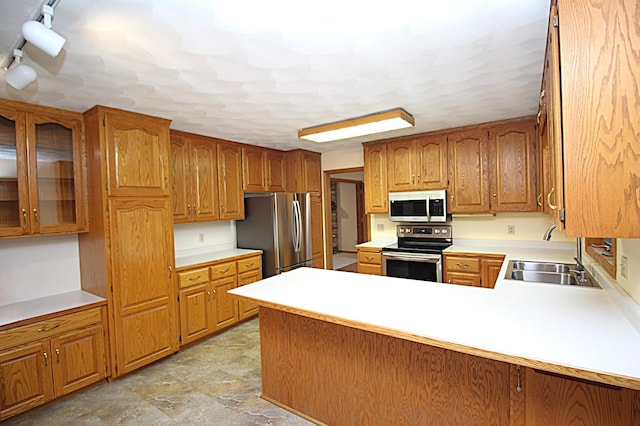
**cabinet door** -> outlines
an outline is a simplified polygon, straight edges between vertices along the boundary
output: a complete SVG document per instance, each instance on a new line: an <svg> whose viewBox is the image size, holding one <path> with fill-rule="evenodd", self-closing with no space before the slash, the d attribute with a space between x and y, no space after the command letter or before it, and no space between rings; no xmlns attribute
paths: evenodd
<svg viewBox="0 0 640 426"><path fill-rule="evenodd" d="M175 223L185 223L190 221L191 217L191 186L190 173L191 169L189 145L188 141L182 136L178 136L172 133L170 146L172 173L173 219Z"/></svg>
<svg viewBox="0 0 640 426"><path fill-rule="evenodd" d="M0 161L0 236L16 236L30 233L31 215L28 200L29 193L27 175L26 142L26 117L24 112L17 111L13 108L0 106L0 151L3 157Z"/></svg>
<svg viewBox="0 0 640 426"><path fill-rule="evenodd" d="M103 122L106 129L108 192L110 196L169 196L171 191L169 184L169 121L136 114L113 111L103 113Z"/></svg>
<svg viewBox="0 0 640 426"><path fill-rule="evenodd" d="M262 192L266 191L267 183L266 184L264 161L264 152L262 149L242 147L243 179L243 188L245 192Z"/></svg>
<svg viewBox="0 0 640 426"><path fill-rule="evenodd" d="M56 397L67 394L106 378L105 341L102 325L97 325L85 329L75 330L51 339L52 361L55 392Z"/></svg>
<svg viewBox="0 0 640 426"><path fill-rule="evenodd" d="M536 211L536 168L535 125L533 119L525 120L504 124L490 128L490 149L491 211L496 212L513 212Z"/></svg>
<svg viewBox="0 0 640 426"><path fill-rule="evenodd" d="M497 259L481 259L481 283L482 287L490 288L494 288L496 282L499 277L499 273L502 267L503 260Z"/></svg>
<svg viewBox="0 0 640 426"><path fill-rule="evenodd" d="M304 192L317 193L322 193L322 186L321 182L322 178L321 161L320 154L305 152L303 155L303 172Z"/></svg>
<svg viewBox="0 0 640 426"><path fill-rule="evenodd" d="M489 194L488 147L488 131L484 128L476 128L450 133L448 137L449 166L450 186L450 212L455 213L484 213L490 211Z"/></svg>
<svg viewBox="0 0 640 426"><path fill-rule="evenodd" d="M387 144L388 186L388 191L403 191L415 189L416 179L414 165L415 159L413 153L413 140L404 140L406 141L393 142Z"/></svg>
<svg viewBox="0 0 640 426"><path fill-rule="evenodd" d="M285 192L285 167L284 152L266 151L266 176L268 191L271 192Z"/></svg>
<svg viewBox="0 0 640 426"><path fill-rule="evenodd" d="M82 144L83 124L81 119L66 117L51 112L27 113L27 133L29 161L30 202L32 226L31 233L44 233L76 232L86 229L85 209L86 205L86 192L84 188L83 149Z"/></svg>
<svg viewBox="0 0 640 426"><path fill-rule="evenodd" d="M51 358L49 340L32 343L0 352L0 419L4 419L45 403L53 398L53 390L51 368L52 356Z"/></svg>
<svg viewBox="0 0 640 426"><path fill-rule="evenodd" d="M388 213L387 192L387 149L386 144L364 144L364 175L365 197L365 209L367 214L378 213Z"/></svg>
<svg viewBox="0 0 640 426"><path fill-rule="evenodd" d="M181 344L184 345L206 336L212 331L213 311L212 294L208 280L206 283L190 287L180 291L180 316Z"/></svg>
<svg viewBox="0 0 640 426"><path fill-rule="evenodd" d="M211 221L218 220L219 214L218 192L217 178L217 159L216 144L208 141L193 140L191 143L191 155L192 195L191 204L193 221Z"/></svg>
<svg viewBox="0 0 640 426"><path fill-rule="evenodd" d="M238 316L240 320L250 317L258 313L258 306L252 303L241 300L238 303ZM238 287L252 283L258 281L262 279L261 271L251 271L243 273L238 275Z"/></svg>
<svg viewBox="0 0 640 426"><path fill-rule="evenodd" d="M417 139L414 143L414 149L416 160L416 189L422 189L426 190L433 189L446 189L448 177L447 170L447 156L446 135L442 134L436 134Z"/></svg>
<svg viewBox="0 0 640 426"><path fill-rule="evenodd" d="M311 235L313 266L317 268L324 268L324 245L323 232L322 209L321 195L314 195L310 197L311 211Z"/></svg>
<svg viewBox="0 0 640 426"><path fill-rule="evenodd" d="M230 297L230 296L227 292L237 287L237 276L232 276L220 278L212 281L212 295L214 306L214 330L218 330L232 325L238 321L238 304L236 300Z"/></svg>
<svg viewBox="0 0 640 426"><path fill-rule="evenodd" d="M114 324L115 341L114 356L115 376L126 373L175 352L178 345L175 286L173 279L174 252L172 218L168 198L154 199L133 199L111 198L108 205L111 251L110 274L113 296Z"/></svg>
<svg viewBox="0 0 640 426"><path fill-rule="evenodd" d="M220 143L218 146L218 175L219 189L220 211L220 220L240 220L244 219L244 203L242 187L242 166L241 147L230 144Z"/></svg>

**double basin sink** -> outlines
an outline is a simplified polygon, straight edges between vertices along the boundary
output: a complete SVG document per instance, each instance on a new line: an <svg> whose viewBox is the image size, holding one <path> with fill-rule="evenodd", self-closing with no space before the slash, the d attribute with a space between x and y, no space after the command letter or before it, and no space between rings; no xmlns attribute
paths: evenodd
<svg viewBox="0 0 640 426"><path fill-rule="evenodd" d="M510 263L505 278L509 279L533 282L540 282L553 284L570 285L592 287L600 287L590 274L586 271L582 271L578 270L577 264L556 263L513 260Z"/></svg>

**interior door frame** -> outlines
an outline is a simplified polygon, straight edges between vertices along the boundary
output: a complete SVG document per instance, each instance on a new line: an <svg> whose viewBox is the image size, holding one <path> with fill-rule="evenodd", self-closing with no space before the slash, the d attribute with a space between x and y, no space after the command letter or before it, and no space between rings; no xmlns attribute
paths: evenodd
<svg viewBox="0 0 640 426"><path fill-rule="evenodd" d="M362 166L358 167L354 167L341 169L323 170L323 211L324 221L325 269L333 270L333 261L332 242L330 237L331 233L331 189L330 185L331 181L331 175L334 174L354 172L363 172L365 167ZM367 229L370 229L370 216L366 214L367 225Z"/></svg>

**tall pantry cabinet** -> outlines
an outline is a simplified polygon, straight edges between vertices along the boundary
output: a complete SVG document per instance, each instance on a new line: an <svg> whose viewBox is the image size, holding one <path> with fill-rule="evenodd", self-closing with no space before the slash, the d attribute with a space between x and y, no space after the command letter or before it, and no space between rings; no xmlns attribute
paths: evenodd
<svg viewBox="0 0 640 426"><path fill-rule="evenodd" d="M99 106L84 113L86 134L88 180L91 228L89 232L79 236L81 278L83 289L108 299L112 377L118 377L173 353L178 350L177 303L173 279L174 259L172 211L170 198L171 188L169 169L169 120Z"/></svg>

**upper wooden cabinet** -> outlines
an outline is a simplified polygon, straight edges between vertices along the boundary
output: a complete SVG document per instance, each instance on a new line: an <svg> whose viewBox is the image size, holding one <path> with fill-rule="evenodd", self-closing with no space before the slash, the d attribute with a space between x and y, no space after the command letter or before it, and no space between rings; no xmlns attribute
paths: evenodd
<svg viewBox="0 0 640 426"><path fill-rule="evenodd" d="M387 190L387 143L368 143L364 145L364 175L365 211L367 214L378 213L388 213Z"/></svg>
<svg viewBox="0 0 640 426"><path fill-rule="evenodd" d="M242 147L243 174L243 188L245 192L285 192L285 171L284 152L276 151L254 147Z"/></svg>
<svg viewBox="0 0 640 426"><path fill-rule="evenodd" d="M449 186L449 212L454 213L477 213L490 212L489 187L489 174L488 129L484 127L475 127L453 132L448 134L448 157L450 181Z"/></svg>
<svg viewBox="0 0 640 426"><path fill-rule="evenodd" d="M135 114L103 107L96 107L88 112L94 111L99 114L102 124L101 130L104 134L105 140L109 141L106 145L108 185L108 196L169 196L171 192L170 184L169 159L169 146L166 142L169 138L168 120L154 117L146 116L142 120Z"/></svg>
<svg viewBox="0 0 640 426"><path fill-rule="evenodd" d="M294 150L286 152L286 168L287 172L286 185L287 192L307 192L320 194L322 191L322 185L321 154L303 150Z"/></svg>
<svg viewBox="0 0 640 426"><path fill-rule="evenodd" d="M492 212L536 211L537 186L536 181L537 172L535 126L535 120L531 118L490 127L489 145L490 151L490 188L491 198L490 203Z"/></svg>
<svg viewBox="0 0 640 426"><path fill-rule="evenodd" d="M580 2L558 1L559 28L552 29L553 34L559 34L561 101L561 106L564 161L564 194L566 235L572 236L640 238L640 89L640 56L637 49L640 44L640 28L637 23L639 10L638 1L612 0L605 2L586 0Z"/></svg>
<svg viewBox="0 0 640 426"><path fill-rule="evenodd" d="M88 223L86 214L87 200L85 184L84 145L84 130L82 114L0 99L0 147L3 157L0 161L0 237L26 235L80 232L87 229Z"/></svg>
<svg viewBox="0 0 640 426"><path fill-rule="evenodd" d="M173 209L174 223L179 223L218 220L219 216L217 158L217 144L207 138L176 131L171 131L171 149Z"/></svg>
<svg viewBox="0 0 640 426"><path fill-rule="evenodd" d="M244 200L242 188L242 161L241 146L237 144L220 142L217 149L218 167L219 198L220 206L220 220L240 220L244 219Z"/></svg>
<svg viewBox="0 0 640 426"><path fill-rule="evenodd" d="M447 189L447 163L446 134L423 134L420 137L391 142L387 144L388 184L388 191L403 191L437 189Z"/></svg>

